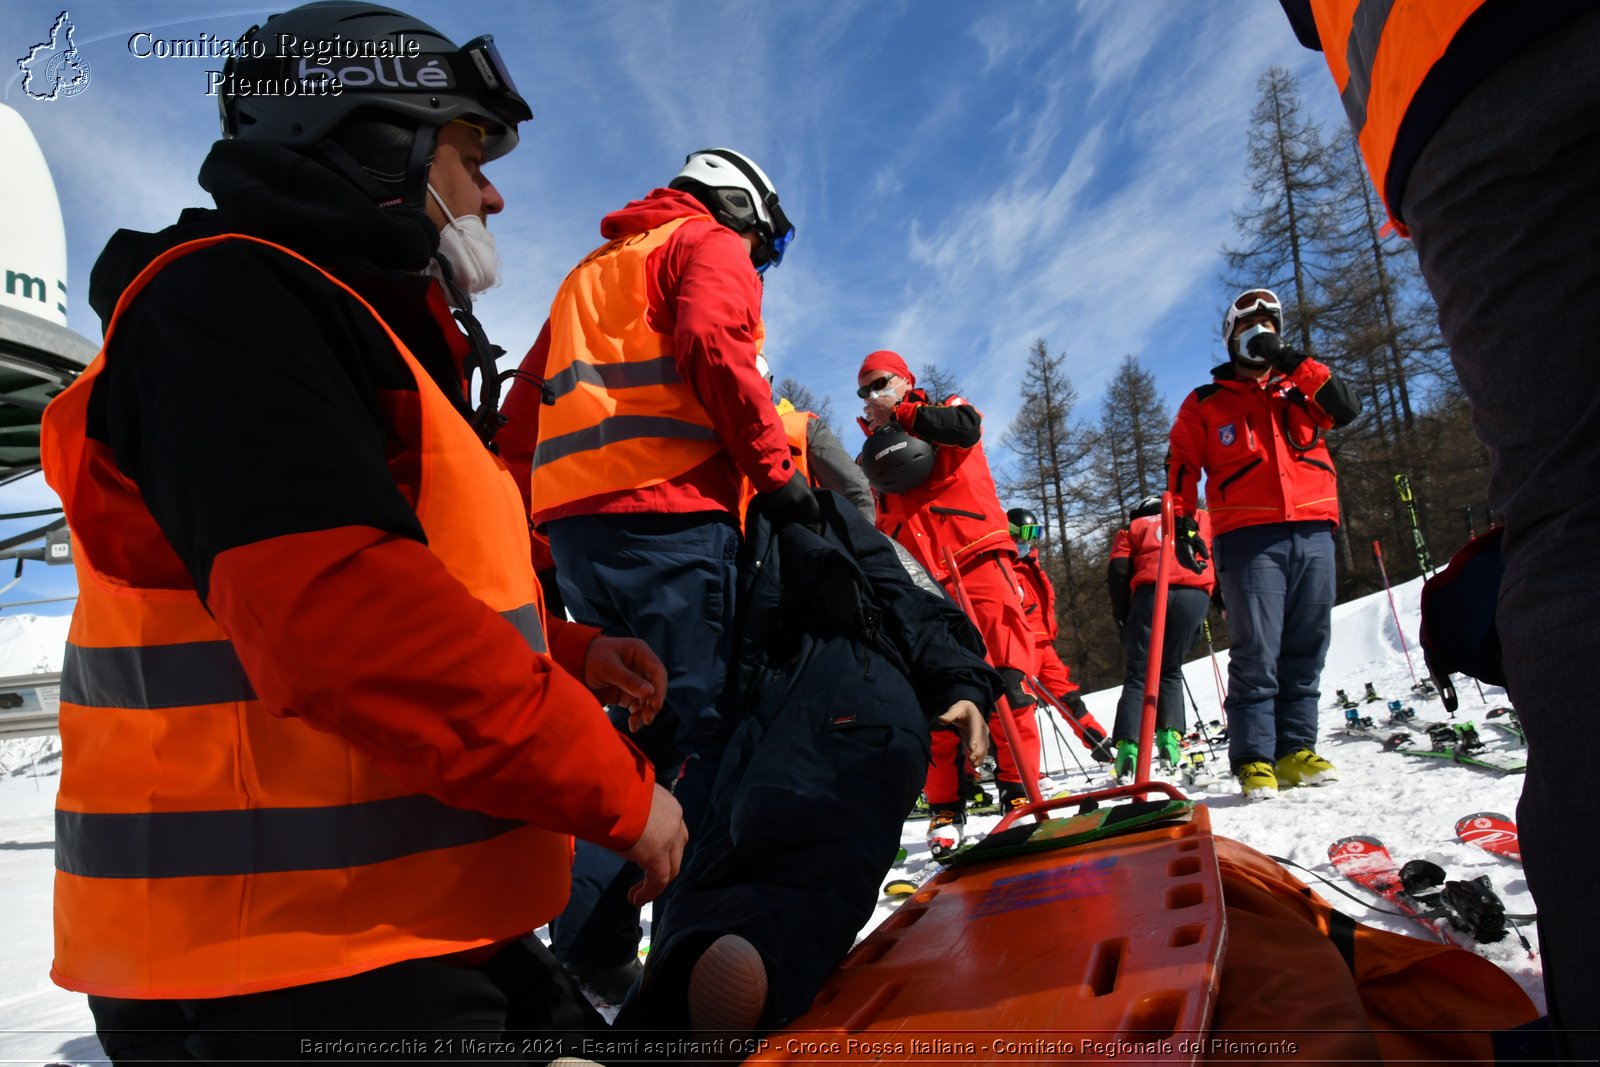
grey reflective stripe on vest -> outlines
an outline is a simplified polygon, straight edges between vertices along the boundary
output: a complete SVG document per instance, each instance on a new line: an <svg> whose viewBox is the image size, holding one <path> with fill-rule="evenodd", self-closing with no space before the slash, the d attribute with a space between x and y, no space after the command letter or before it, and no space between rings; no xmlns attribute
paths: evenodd
<svg viewBox="0 0 1600 1067"><path fill-rule="evenodd" d="M96 648L67 644L63 661L61 700L80 706L148 710L252 701L258 698L229 640L163 645ZM538 609L532 603L500 614L518 630L533 651L546 654L548 649Z"/></svg>
<svg viewBox="0 0 1600 1067"><path fill-rule="evenodd" d="M222 640L165 645L95 648L67 644L63 662L61 699L66 702L88 707L158 709L256 700L256 694L230 642Z"/></svg>
<svg viewBox="0 0 1600 1067"><path fill-rule="evenodd" d="M591 427L541 441L535 451L534 466L549 463L583 452L596 450L621 441L643 438L663 438L689 440L718 440L712 428L664 416L611 416Z"/></svg>
<svg viewBox="0 0 1600 1067"><path fill-rule="evenodd" d="M1358 137L1365 125L1372 72L1377 52L1394 0L1361 0L1354 14L1346 49L1348 81L1340 96L1353 130Z"/></svg>
<svg viewBox="0 0 1600 1067"><path fill-rule="evenodd" d="M83 877L152 879L173 877L230 876L276 872L346 869L378 863L423 852L485 841L525 825L521 822L448 806L433 797L417 795L330 807L121 814L92 814L56 811L56 866L59 871Z"/></svg>
<svg viewBox="0 0 1600 1067"><path fill-rule="evenodd" d="M665 356L654 359L601 365L578 361L546 380L551 398L559 398L573 391L580 382L608 389L619 389L677 383L681 381L673 357Z"/></svg>
<svg viewBox="0 0 1600 1067"><path fill-rule="evenodd" d="M521 607L500 613L502 617L512 623L534 651L540 653L547 653L548 649L542 627L542 622L538 608L533 603Z"/></svg>

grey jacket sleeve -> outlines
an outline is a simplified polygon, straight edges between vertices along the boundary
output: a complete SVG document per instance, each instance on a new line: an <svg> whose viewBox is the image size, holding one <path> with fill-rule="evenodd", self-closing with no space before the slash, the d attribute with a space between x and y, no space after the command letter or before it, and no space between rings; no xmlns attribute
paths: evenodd
<svg viewBox="0 0 1600 1067"><path fill-rule="evenodd" d="M822 419L812 418L807 421L807 441L809 473L817 486L837 493L858 509L869 524L876 521L875 507L870 488L865 476L852 457Z"/></svg>

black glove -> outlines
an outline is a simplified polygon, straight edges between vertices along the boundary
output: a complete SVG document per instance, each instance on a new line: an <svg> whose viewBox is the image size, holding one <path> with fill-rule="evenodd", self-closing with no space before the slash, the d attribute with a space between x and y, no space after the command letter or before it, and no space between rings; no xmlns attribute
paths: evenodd
<svg viewBox="0 0 1600 1067"><path fill-rule="evenodd" d="M1200 535L1198 525L1192 517L1180 516L1175 520L1175 538L1174 549L1178 563L1196 574L1204 574L1210 555L1209 549Z"/></svg>
<svg viewBox="0 0 1600 1067"><path fill-rule="evenodd" d="M1024 673L1020 670L1008 667L1002 667L997 670L1004 682L1004 694L1008 699L1013 710L1020 710L1036 703L1035 698L1023 689Z"/></svg>
<svg viewBox="0 0 1600 1067"><path fill-rule="evenodd" d="M1297 351L1285 342L1276 333L1266 332L1251 338L1247 346L1248 353L1255 358L1264 360L1274 368L1285 374L1290 374L1306 359L1306 355Z"/></svg>
<svg viewBox="0 0 1600 1067"><path fill-rule="evenodd" d="M820 518L820 510L817 500L804 476L797 471L789 481L777 490L756 495L751 505L759 510L777 527L798 523L809 525L816 524Z"/></svg>

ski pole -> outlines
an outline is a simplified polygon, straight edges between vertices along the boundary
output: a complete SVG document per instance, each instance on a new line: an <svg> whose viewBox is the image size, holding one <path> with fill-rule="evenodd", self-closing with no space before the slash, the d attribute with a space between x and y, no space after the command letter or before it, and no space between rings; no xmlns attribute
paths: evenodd
<svg viewBox="0 0 1600 1067"><path fill-rule="evenodd" d="M1161 532L1147 665L1135 784L1144 785L1151 781L1150 771L1153 754L1168 596L1174 559L1173 541L1175 536L1174 499L1172 492L1162 493Z"/></svg>
<svg viewBox="0 0 1600 1067"><path fill-rule="evenodd" d="M1031 754L1022 746L1013 718L1009 697L1003 692L997 700L997 713L1001 720L1002 731L1011 750L1025 792L1031 803L1037 804L1043 801L1037 784L1038 771ZM944 561L958 604L974 624L978 626L977 615L965 590L951 550L944 548Z"/></svg>
<svg viewBox="0 0 1600 1067"><path fill-rule="evenodd" d="M1214 647L1208 617L1203 622L1203 629L1218 695L1220 712L1223 724L1227 726L1226 702L1226 689L1224 679L1218 663Z"/></svg>
<svg viewBox="0 0 1600 1067"><path fill-rule="evenodd" d="M1061 748L1070 756L1087 779L1092 781L1092 777L1077 756L1065 734L1055 719L1055 714L1046 714L1042 716L1049 724ZM1052 694L1036 679L1029 677L1027 681L1035 695L1047 709L1064 714L1061 707Z"/></svg>
<svg viewBox="0 0 1600 1067"><path fill-rule="evenodd" d="M1184 688L1195 714L1199 731L1207 746L1210 755L1214 760L1216 755L1213 741L1209 732L1206 727L1206 723L1193 694L1186 677L1180 673Z"/></svg>
<svg viewBox="0 0 1600 1067"><path fill-rule="evenodd" d="M1411 528L1415 552L1422 572L1431 576L1433 568L1430 555L1421 531L1409 478L1403 474L1395 474L1394 479L1398 494L1406 510Z"/></svg>
<svg viewBox="0 0 1600 1067"><path fill-rule="evenodd" d="M1413 682L1413 689L1417 686L1417 678L1392 594L1392 590L1387 576L1381 548L1381 541L1375 539L1372 544L1372 550L1380 571L1397 631Z"/></svg>

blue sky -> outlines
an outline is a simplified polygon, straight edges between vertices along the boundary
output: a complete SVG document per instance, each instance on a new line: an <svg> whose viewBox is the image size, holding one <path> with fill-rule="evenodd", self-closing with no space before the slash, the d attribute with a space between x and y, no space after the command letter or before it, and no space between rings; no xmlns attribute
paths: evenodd
<svg viewBox="0 0 1600 1067"><path fill-rule="evenodd" d="M766 276L767 350L775 371L831 396L841 425L855 414L854 371L868 350L896 348L915 369L932 361L954 375L985 415L993 463L1005 462L997 440L1021 404L1018 388L1029 345L1039 336L1066 353L1082 416L1097 419L1101 392L1123 354L1133 353L1152 371L1171 410L1220 358L1221 246L1235 238L1229 213L1245 199L1246 131L1260 73L1278 63L1299 75L1309 114L1331 127L1344 119L1321 55L1301 49L1273 0L969 0L752 2L748 0L598 0L502 3L400 3L457 41L492 32L534 114L517 151L488 168L509 207L492 221L508 281L478 302L489 335L517 357L531 344L563 273L597 243L600 216L670 179L689 150L722 144L747 152L772 176L799 234L783 265ZM70 326L97 341L101 330L85 299L90 266L116 228L161 229L185 206L210 204L193 179L217 131L216 99L205 95L207 72L221 60L134 58L127 39L140 30L162 38L232 37L285 5L224 9L213 2L69 5L79 51L91 66L91 85L77 97L37 103L21 94L13 61L48 32L62 1L8 0L0 20L3 98L29 122L53 171L68 229ZM4 602L71 591L70 575L32 563ZM0 511L20 510L52 499L40 479L0 489Z"/></svg>

